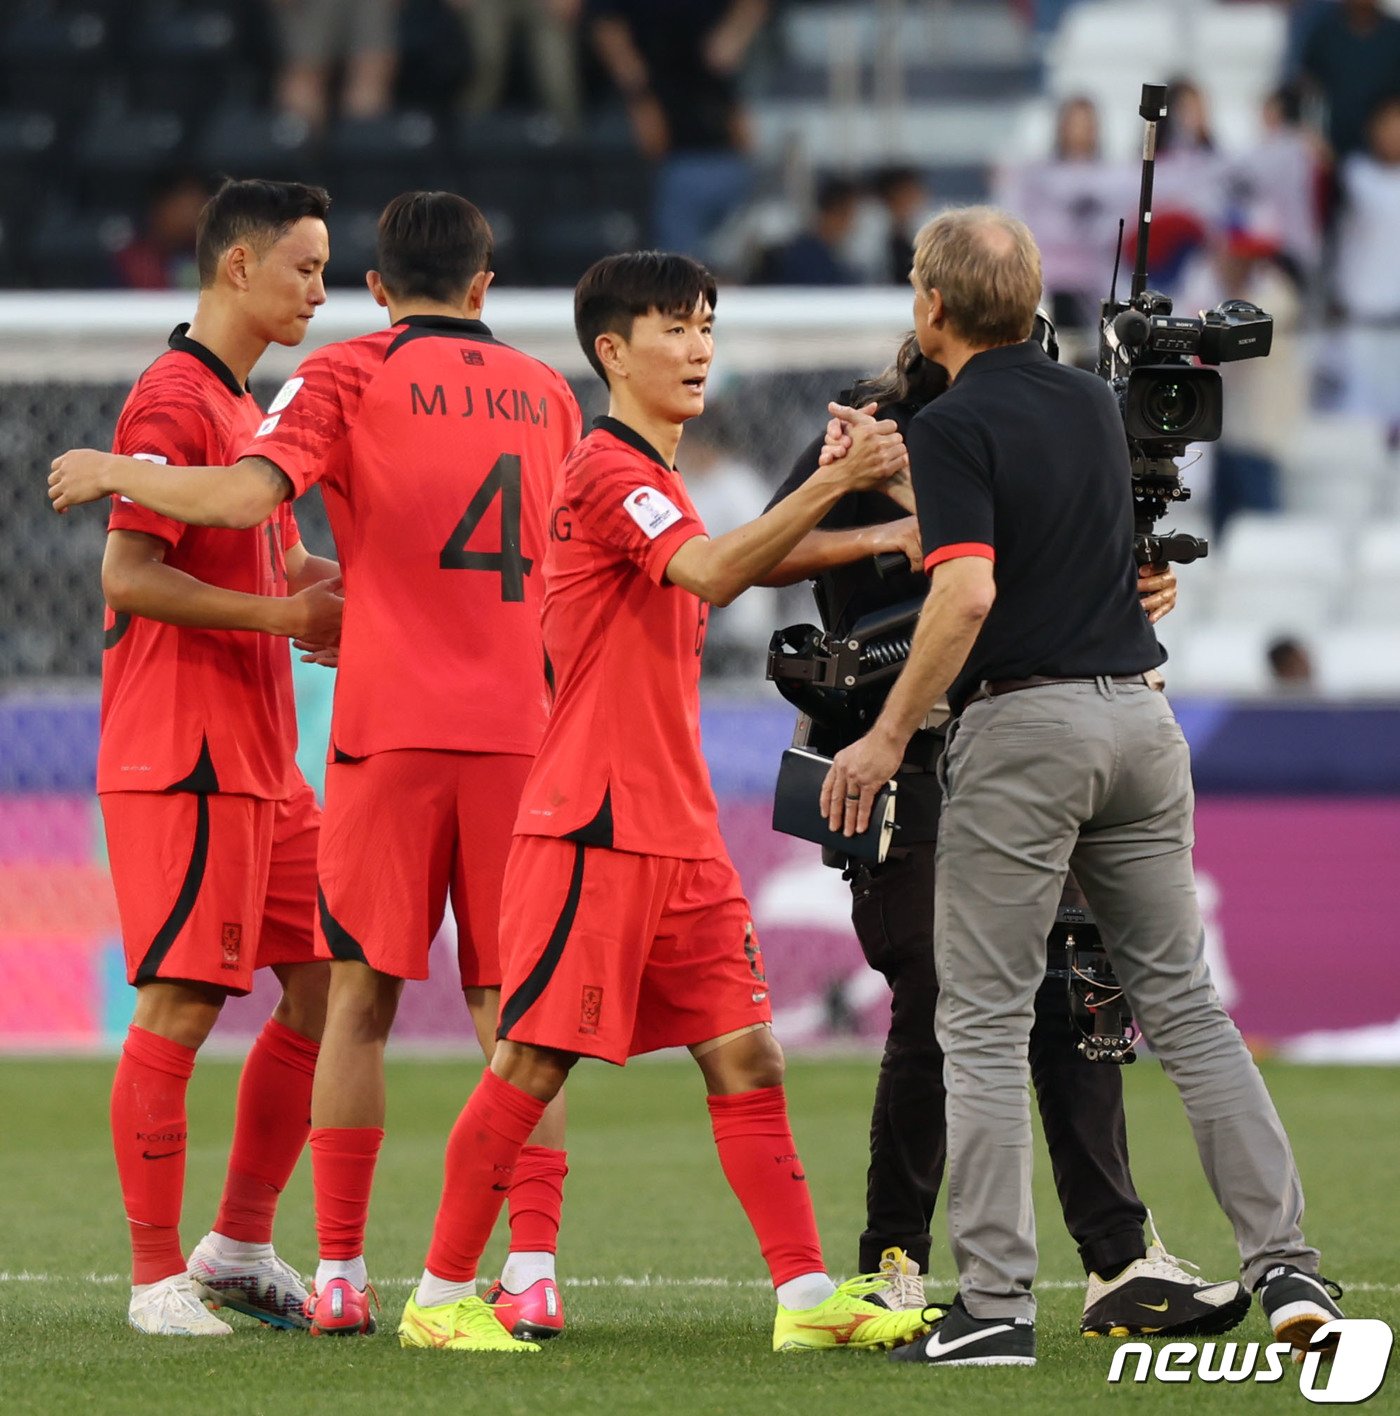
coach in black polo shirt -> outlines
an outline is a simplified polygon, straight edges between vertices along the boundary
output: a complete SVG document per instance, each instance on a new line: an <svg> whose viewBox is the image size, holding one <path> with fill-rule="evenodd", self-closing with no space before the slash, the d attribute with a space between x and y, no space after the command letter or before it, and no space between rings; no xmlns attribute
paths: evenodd
<svg viewBox="0 0 1400 1416"><path fill-rule="evenodd" d="M1040 254L1023 223L991 208L946 212L920 232L913 272L915 329L925 356L947 369L951 388L913 419L907 441L931 588L906 666L869 735L838 754L821 794L833 828L863 829L874 793L898 768L906 741L944 691L957 713L942 761L944 800L938 847L934 942L940 989L935 1028L946 1058L949 1238L960 1276L960 1297L938 1329L895 1356L930 1363L1033 1364L1035 1247L1026 1055L1034 995L1044 971L1044 946L1067 869L1073 867L1144 1035L1180 1091L1211 1186L1234 1225L1246 1286L1256 1289L1278 1335L1300 1347L1337 1311L1301 1233L1302 1191L1287 1139L1261 1078L1209 980L1190 858L1193 802L1188 750L1167 701L1144 677L1165 658L1137 600L1128 451L1114 396L1092 375L1054 363L1029 338L1041 286Z"/></svg>

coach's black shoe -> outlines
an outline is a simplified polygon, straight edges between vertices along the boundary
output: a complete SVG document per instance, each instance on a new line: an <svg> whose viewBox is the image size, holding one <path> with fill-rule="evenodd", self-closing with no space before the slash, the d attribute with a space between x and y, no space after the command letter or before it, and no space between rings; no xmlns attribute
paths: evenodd
<svg viewBox="0 0 1400 1416"><path fill-rule="evenodd" d="M1251 1294L1237 1280L1214 1283L1199 1276L1165 1250L1153 1224L1152 1239L1144 1257L1131 1263L1110 1281L1091 1273L1080 1328L1085 1337L1149 1335L1208 1336L1226 1332L1241 1323L1250 1310Z"/></svg>
<svg viewBox="0 0 1400 1416"><path fill-rule="evenodd" d="M1035 1324L1028 1318L1000 1318L978 1319L968 1313L959 1296L930 1333L891 1353L891 1360L929 1365L956 1366L1035 1366Z"/></svg>
<svg viewBox="0 0 1400 1416"><path fill-rule="evenodd" d="M1315 1331L1326 1323L1344 1316L1335 1300L1343 1296L1343 1289L1333 1281L1290 1265L1279 1265L1268 1269L1254 1289L1277 1340L1291 1344L1295 1350L1295 1361L1310 1349L1310 1341ZM1329 1351L1336 1347L1335 1341L1322 1350Z"/></svg>

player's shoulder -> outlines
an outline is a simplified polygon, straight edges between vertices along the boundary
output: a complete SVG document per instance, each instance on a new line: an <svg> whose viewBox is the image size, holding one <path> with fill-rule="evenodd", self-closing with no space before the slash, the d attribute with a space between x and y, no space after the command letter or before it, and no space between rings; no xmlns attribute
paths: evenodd
<svg viewBox="0 0 1400 1416"><path fill-rule="evenodd" d="M308 354L298 365L297 373L318 372L344 379L372 373L382 366L395 332L392 328L383 328L326 344Z"/></svg>
<svg viewBox="0 0 1400 1416"><path fill-rule="evenodd" d="M639 468L657 468L656 464L605 428L594 427L583 435L566 456L560 471L566 486L581 487L609 478L634 474Z"/></svg>
<svg viewBox="0 0 1400 1416"><path fill-rule="evenodd" d="M225 387L222 380L200 360L183 350L169 349L158 356L138 377L128 396L126 406L128 410L148 407L154 409L171 405L196 408L207 402L212 388L223 389L230 399L238 397Z"/></svg>

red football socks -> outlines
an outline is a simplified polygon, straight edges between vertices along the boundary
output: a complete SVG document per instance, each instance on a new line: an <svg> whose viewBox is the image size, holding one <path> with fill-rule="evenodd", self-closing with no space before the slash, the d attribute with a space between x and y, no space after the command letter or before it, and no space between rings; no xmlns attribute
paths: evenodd
<svg viewBox="0 0 1400 1416"><path fill-rule="evenodd" d="M222 1199L214 1227L219 1234L244 1243L271 1243L276 1204L296 1165L309 1135L311 1090L319 1044L269 1018L248 1055L240 1078L233 1141Z"/></svg>
<svg viewBox="0 0 1400 1416"><path fill-rule="evenodd" d="M564 1180L568 1172L565 1151L534 1145L526 1145L520 1152L508 1198L510 1249L513 1253L535 1252L556 1253L561 1220Z"/></svg>
<svg viewBox="0 0 1400 1416"><path fill-rule="evenodd" d="M132 1243L132 1283L139 1285L154 1283L186 1269L178 1232L183 1195L187 1133L186 1090L195 1065L196 1051L133 1025L129 1028L114 1078L110 1110L114 1151Z"/></svg>
<svg viewBox="0 0 1400 1416"><path fill-rule="evenodd" d="M345 1128L320 1127L311 1129L310 1140L319 1255L322 1260L351 1260L362 1255L375 1166L385 1133L381 1127Z"/></svg>
<svg viewBox="0 0 1400 1416"><path fill-rule="evenodd" d="M511 1190L522 1148L548 1105L506 1082L487 1069L456 1122L446 1148L444 1188L426 1264L427 1271L439 1279L463 1283L475 1278L480 1257L507 1193Z"/></svg>
<svg viewBox="0 0 1400 1416"><path fill-rule="evenodd" d="M806 1274L822 1272L825 1267L807 1183L788 1120L784 1088L764 1087L743 1094L707 1097L720 1163L754 1230L775 1286Z"/></svg>

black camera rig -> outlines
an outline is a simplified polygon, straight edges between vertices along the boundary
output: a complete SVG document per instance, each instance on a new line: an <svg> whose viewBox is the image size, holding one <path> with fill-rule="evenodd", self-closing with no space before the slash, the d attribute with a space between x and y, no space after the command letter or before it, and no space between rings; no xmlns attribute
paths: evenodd
<svg viewBox="0 0 1400 1416"><path fill-rule="evenodd" d="M1211 365L1268 355L1272 342L1273 318L1249 301L1229 300L1195 318L1172 316L1171 298L1147 288L1147 265L1158 123L1166 116L1165 86L1143 85L1139 113L1145 122L1135 267L1128 301L1117 300L1117 261L1109 297L1103 301L1097 370L1117 394L1129 446L1135 514L1135 552L1139 563L1190 562L1208 554L1207 542L1187 534L1157 534L1153 529L1173 504L1190 498L1176 461L1191 443L1217 440L1223 430L1223 398L1220 374Z"/></svg>
<svg viewBox="0 0 1400 1416"><path fill-rule="evenodd" d="M1071 1022L1080 1034L1076 1048L1089 1062L1106 1062L1123 1065L1136 1061L1139 1035L1132 1022L1130 1007L1087 905L1062 903L1048 938L1048 978L1064 979Z"/></svg>

